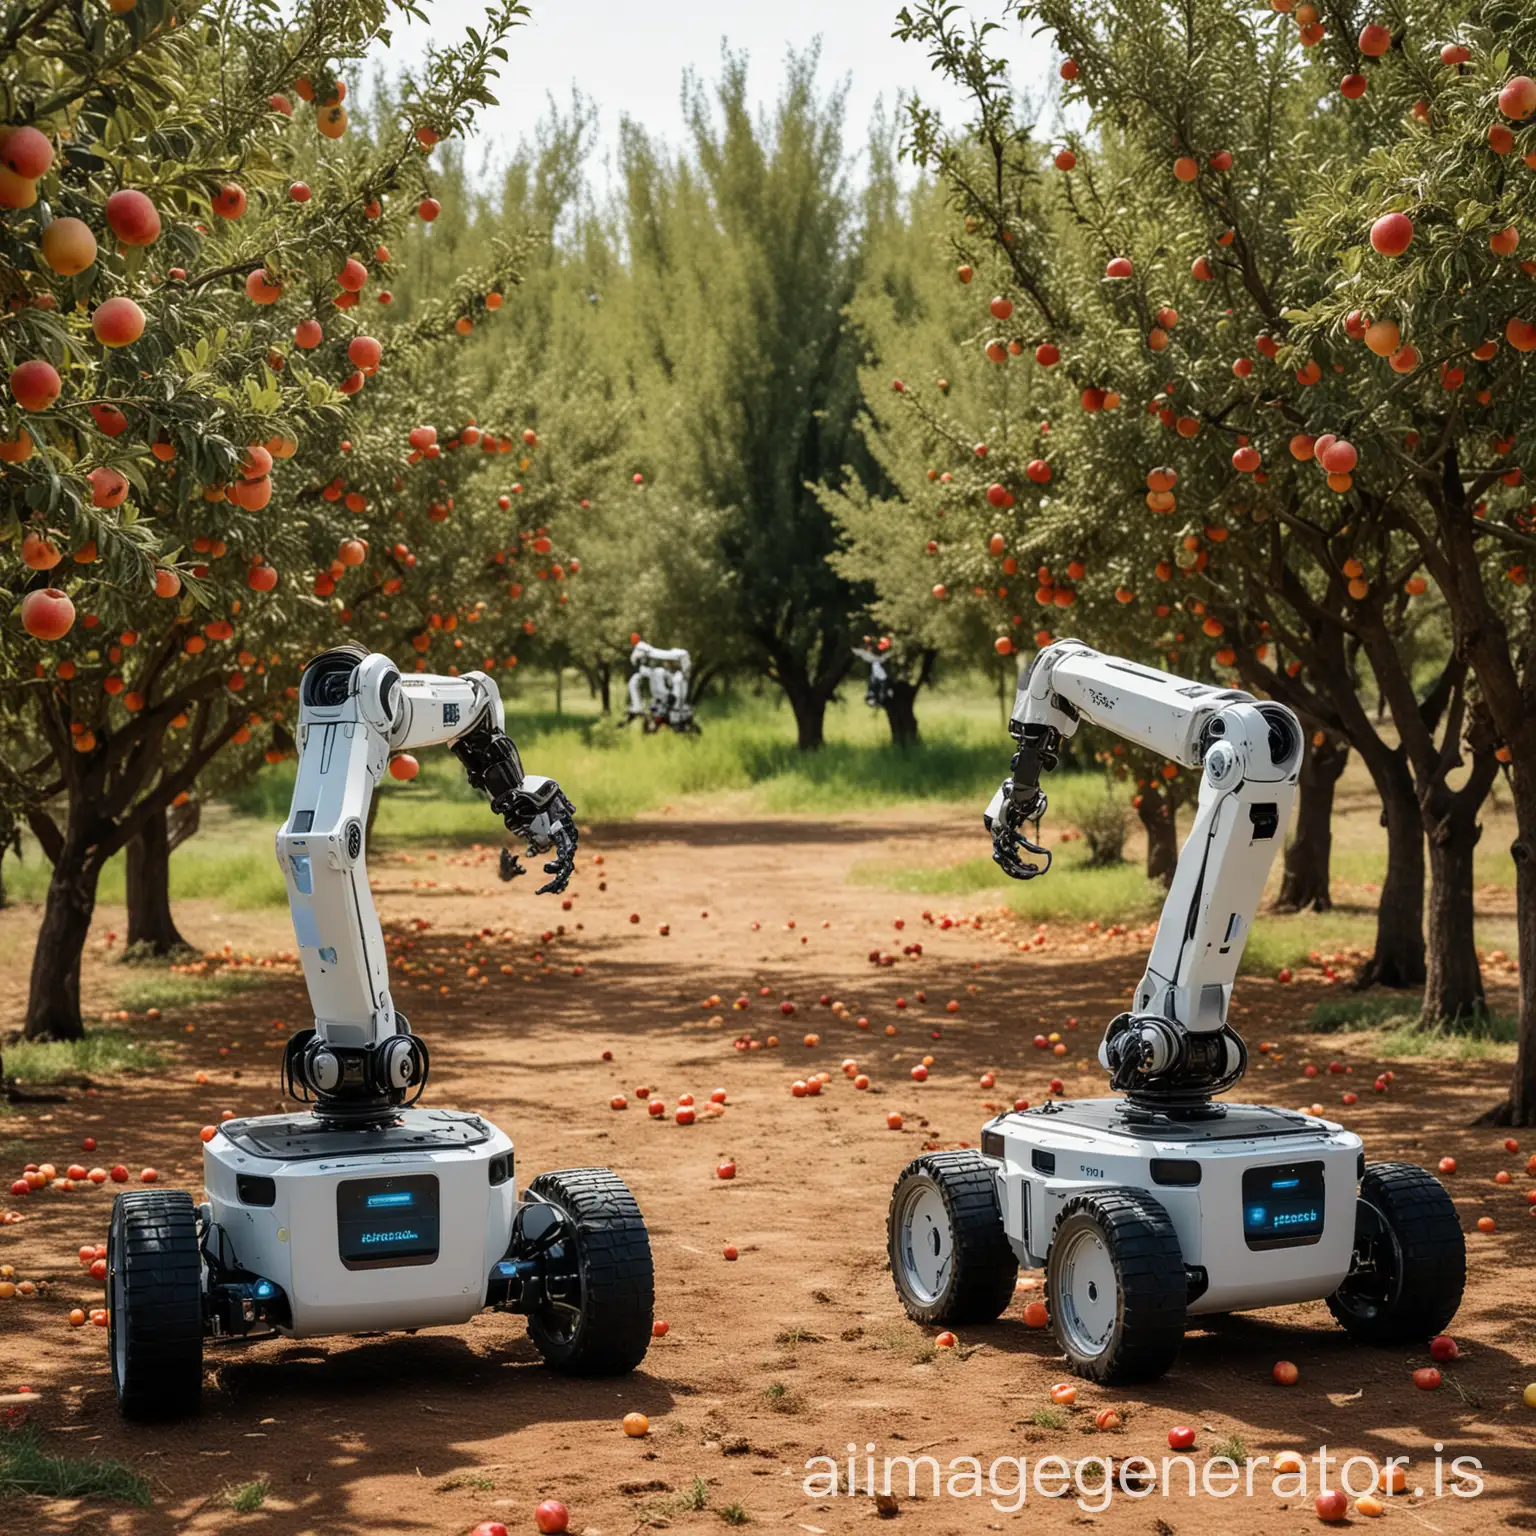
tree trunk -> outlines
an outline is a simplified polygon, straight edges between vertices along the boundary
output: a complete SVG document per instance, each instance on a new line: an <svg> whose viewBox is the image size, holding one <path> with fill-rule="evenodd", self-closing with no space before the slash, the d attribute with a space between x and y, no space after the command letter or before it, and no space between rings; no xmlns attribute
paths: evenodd
<svg viewBox="0 0 1536 1536"><path fill-rule="evenodd" d="M1423 918L1424 910L1425 856L1423 820L1406 766L1397 755L1392 771L1373 776L1383 799L1382 822L1387 832L1387 868L1379 899L1375 949L1372 957L1356 976L1353 984L1359 988L1380 985L1392 988L1419 988L1427 977Z"/></svg>
<svg viewBox="0 0 1536 1536"><path fill-rule="evenodd" d="M780 685L793 711L797 728L797 746L800 751L818 751L824 744L824 717L828 696L804 678L789 682L780 677Z"/></svg>
<svg viewBox="0 0 1536 1536"><path fill-rule="evenodd" d="M558 717L563 713L563 667L557 665L554 670L555 696L555 711Z"/></svg>
<svg viewBox="0 0 1536 1536"><path fill-rule="evenodd" d="M1516 757L1511 782L1517 826L1516 838L1511 848L1516 877L1517 915L1517 957L1519 969L1519 1046L1507 1100L1484 1118L1493 1123L1517 1126L1536 1125L1536 754ZM1536 746L1529 738L1521 743L1528 749Z"/></svg>
<svg viewBox="0 0 1536 1536"><path fill-rule="evenodd" d="M612 668L606 663L602 663L597 670L598 688L602 715L606 716L611 713L611 694Z"/></svg>
<svg viewBox="0 0 1536 1536"><path fill-rule="evenodd" d="M826 700L818 694L813 693L805 695L792 695L790 700L795 716L797 728L797 746L800 751L817 751L824 745L824 719Z"/></svg>
<svg viewBox="0 0 1536 1536"><path fill-rule="evenodd" d="M1165 887L1170 885L1177 865L1178 855L1176 812L1173 804L1158 793L1143 792L1136 808L1147 837L1146 875L1148 879L1158 881Z"/></svg>
<svg viewBox="0 0 1536 1536"><path fill-rule="evenodd" d="M1300 775L1297 816L1294 834L1284 853L1282 884L1274 908L1280 911L1331 911L1330 879L1331 827L1335 789L1349 757L1349 743L1327 736L1320 747L1309 740Z"/></svg>
<svg viewBox="0 0 1536 1536"><path fill-rule="evenodd" d="M23 1028L24 1039L83 1039L84 1031L80 1005L80 978L82 958L92 920L99 867L84 849L67 842L56 857L34 951L28 1005Z"/></svg>
<svg viewBox="0 0 1536 1536"><path fill-rule="evenodd" d="M186 946L186 941L177 929L172 913L169 892L169 865L171 846L167 812L161 811L146 818L126 847L127 944L130 948L139 947L150 955L163 956Z"/></svg>
<svg viewBox="0 0 1536 1536"><path fill-rule="evenodd" d="M898 747L908 747L916 744L919 739L919 728L915 713L915 702L920 685L904 679L889 679L885 710L891 733L892 744Z"/></svg>
<svg viewBox="0 0 1536 1536"><path fill-rule="evenodd" d="M1469 813L1463 807L1431 825L1428 840L1430 875L1428 922L1429 944L1423 1015L1425 1025L1466 1023L1485 1014L1486 1002L1474 934L1474 851L1481 834L1475 806Z"/></svg>

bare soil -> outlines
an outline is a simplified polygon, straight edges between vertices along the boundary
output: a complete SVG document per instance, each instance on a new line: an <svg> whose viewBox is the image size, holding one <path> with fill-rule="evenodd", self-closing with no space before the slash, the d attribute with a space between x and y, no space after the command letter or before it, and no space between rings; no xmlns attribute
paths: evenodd
<svg viewBox="0 0 1536 1536"><path fill-rule="evenodd" d="M1164 1381L1131 1391L1080 1386L1076 1406L1035 1423L1064 1372L1049 1333L1024 1325L1025 1289L1003 1319L941 1349L900 1311L885 1261L886 1199L900 1167L925 1147L974 1143L993 1106L1043 1098L1053 1075L1079 1096L1103 1090L1092 1051L1140 973L1146 937L1049 928L1042 946L1012 917L846 885L853 862L959 856L978 842L973 818L934 823L931 810L824 821L741 817L725 803L589 833L568 905L495 880L493 850L377 860L375 885L386 926L423 968L396 996L434 1051L430 1102L482 1110L514 1136L521 1180L549 1168L606 1163L630 1182L647 1217L657 1264L657 1315L671 1325L636 1375L616 1381L572 1382L544 1368L517 1317L486 1314L462 1330L209 1348L202 1417L168 1429L125 1426L113 1403L102 1329L69 1327L69 1308L101 1304L75 1250L105 1238L110 1194L53 1189L13 1202L26 1219L0 1228L0 1259L41 1291L0 1302L0 1392L36 1388L31 1416L51 1451L119 1457L150 1479L154 1506L18 1498L0 1503L4 1532L459 1533L488 1518L528 1532L540 1497L566 1500L576 1532L612 1536L660 1525L715 1531L727 1517L822 1536L882 1519L870 1495L806 1496L806 1460L874 1442L876 1456L980 1457L1164 1458L1170 1425L1196 1428L1196 1466L1233 1435L1252 1454L1412 1456L1407 1496L1390 1501L1385 1519L1436 1532L1536 1528L1536 1415L1520 1397L1536 1373L1536 1222L1528 1214L1526 1156L1474 1121L1502 1092L1505 1065L1398 1060L1389 1092L1376 1095L1370 1037L1301 1035L1294 1027L1331 988L1318 968L1289 985L1249 978L1239 985L1239 1029L1280 1049L1255 1059L1244 1096L1294 1106L1316 1102L1365 1136L1372 1159L1459 1160L1450 1185L1469 1236L1470 1286L1454 1331L1464 1351L1437 1392L1412 1385L1426 1352L1356 1347L1318 1304L1202 1321ZM233 998L122 1024L167 1054L163 1073L67 1088L0 1121L0 1160L9 1180L28 1160L156 1166L165 1185L200 1189L199 1127L221 1115L274 1112L278 1046L308 1019L285 913L233 914L211 907L177 912L212 955L268 963L269 981ZM1317 1528L1312 1496L1275 1495L1265 1466L1252 1497L1191 1499L1159 1470L1150 1493L1095 1512L1031 1489L1022 1513L1047 1525L1119 1532L1292 1531ZM911 1536L1000 1528L1011 1518L984 1498L910 1496L899 1472L895 1520ZM0 912L0 1028L18 1024L33 912ZM1481 1460L1487 1489L1476 1499L1434 1496L1434 1445ZM122 911L102 910L93 939L86 994L100 1011L121 974L105 935L123 930ZM684 1092L703 1104L716 1087L728 1091L726 1112L679 1127L669 1113ZM260 1478L271 1486L257 1514L234 1514L225 1491ZM832 1075L819 1097L794 1098L791 1083L822 1070ZM650 1416L649 1436L626 1438L620 1419L634 1409ZM1270 1381L1280 1358L1301 1368L1291 1389ZM669 1110L653 1120L635 1093L646 1086ZM1095 1412L1112 1405L1124 1428L1095 1431ZM1061 1034L1065 1056L1035 1048L1038 1032ZM851 1057L873 1082L859 1092L841 1067ZM929 1081L915 1084L910 1068L931 1054Z"/></svg>

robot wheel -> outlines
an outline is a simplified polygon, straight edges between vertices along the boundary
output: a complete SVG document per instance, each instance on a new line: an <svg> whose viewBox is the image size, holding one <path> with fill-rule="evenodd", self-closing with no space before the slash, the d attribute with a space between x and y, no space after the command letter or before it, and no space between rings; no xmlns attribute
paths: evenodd
<svg viewBox="0 0 1536 1536"><path fill-rule="evenodd" d="M1069 1199L1060 1211L1046 1260L1046 1300L1056 1337L1076 1375L1107 1384L1147 1381L1163 1375L1177 1356L1185 1331L1188 1281L1176 1229L1163 1206L1147 1193L1130 1187L1098 1189Z"/></svg>
<svg viewBox="0 0 1536 1536"><path fill-rule="evenodd" d="M121 1194L114 1203L108 1235L107 1286L111 1372L120 1408L126 1417L141 1420L165 1420L197 1412L202 1387L202 1265L195 1207L186 1191L142 1191Z"/></svg>
<svg viewBox="0 0 1536 1536"><path fill-rule="evenodd" d="M549 1365L574 1375L597 1377L623 1374L636 1368L645 1357L651 1337L654 1303L653 1259L643 1217L629 1188L607 1168L584 1168L543 1173L529 1185L529 1194L559 1208L570 1220L575 1235L552 1246L546 1260L543 1302L528 1313L528 1333Z"/></svg>
<svg viewBox="0 0 1536 1536"><path fill-rule="evenodd" d="M910 1318L924 1324L990 1322L1000 1316L1013 1298L1018 1265L1002 1223L994 1165L975 1151L929 1153L907 1164L893 1189L888 1218L888 1253L897 1292Z"/></svg>
<svg viewBox="0 0 1536 1536"><path fill-rule="evenodd" d="M1419 1343L1445 1329L1457 1312L1464 1288L1466 1271L1465 1238L1451 1197L1434 1176L1412 1163L1369 1164L1359 1185L1354 1256L1350 1273L1327 1303L1335 1319L1358 1341L1380 1345Z"/></svg>

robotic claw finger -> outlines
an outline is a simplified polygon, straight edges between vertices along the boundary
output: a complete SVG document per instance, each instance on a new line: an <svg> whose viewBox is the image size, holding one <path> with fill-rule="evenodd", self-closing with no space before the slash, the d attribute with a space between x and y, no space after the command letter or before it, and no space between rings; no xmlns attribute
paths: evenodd
<svg viewBox="0 0 1536 1536"><path fill-rule="evenodd" d="M305 1112L225 1121L204 1148L205 1204L195 1207L186 1191L142 1191L117 1198L107 1256L112 1371L120 1406L129 1417L170 1417L196 1410L201 1386L203 1340L408 1329L464 1322L485 1307L524 1313L534 1342L549 1364L585 1376L628 1372L644 1357L651 1334L654 1274L645 1223L627 1187L605 1167L540 1174L518 1195L512 1140L478 1113L416 1107L428 1080L430 1053L394 1003L389 959L367 877L365 841L370 801L393 751L446 744L531 856L550 854L542 893L564 891L573 872L578 838L572 806L555 781L527 773L505 728L501 697L487 676L402 675L388 657L343 646L323 653L306 668L300 687L299 760L291 811L276 839L315 1023L289 1040L281 1066L284 1085ZM588 1283L596 1265L604 1276L600 1294Z"/></svg>
<svg viewBox="0 0 1536 1536"><path fill-rule="evenodd" d="M888 1251L898 1293L910 1317L929 1324L990 1320L1011 1302L1018 1263L1046 1269L1046 1301L1058 1341L1076 1373L1104 1383L1151 1379L1174 1363L1188 1317L1320 1298L1355 1338L1380 1345L1419 1341L1445 1328L1460 1305L1466 1249L1455 1207L1437 1179L1411 1164L1366 1164L1360 1137L1319 1114L1215 1100L1244 1076L1248 1053L1227 1017L1242 952L1291 809L1304 748L1299 723L1284 706L1145 668L1068 640L1039 651L1021 680L1009 728L1016 744L1010 772L984 812L996 862L1014 879L1034 879L1050 868L1050 854L1022 830L1047 810L1039 776L1057 765L1060 746L1084 721L1146 747L1201 775L1198 804L1131 1007L1111 1020L1097 1053L1119 1098L1058 1099L999 1115L982 1130L981 1149L929 1154L907 1165L892 1194ZM954 1217L962 1206L974 1212L978 1188L992 1194L990 1216Z"/></svg>

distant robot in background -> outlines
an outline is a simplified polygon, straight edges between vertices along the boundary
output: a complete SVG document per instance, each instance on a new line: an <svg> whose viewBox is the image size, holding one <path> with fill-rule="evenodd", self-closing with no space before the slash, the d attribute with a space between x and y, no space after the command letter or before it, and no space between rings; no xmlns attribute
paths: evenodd
<svg viewBox="0 0 1536 1536"><path fill-rule="evenodd" d="M883 655L877 650L868 649L867 643L864 647L856 646L852 648L855 657L869 666L870 671L866 687L865 704L872 709L884 709L889 702L891 690L890 680Z"/></svg>
<svg viewBox="0 0 1536 1536"><path fill-rule="evenodd" d="M653 734L664 726L682 734L700 735L700 731L690 699L691 655L685 648L663 649L641 640L635 643L630 658L632 670L628 683L628 707L623 725L639 718L645 734Z"/></svg>

